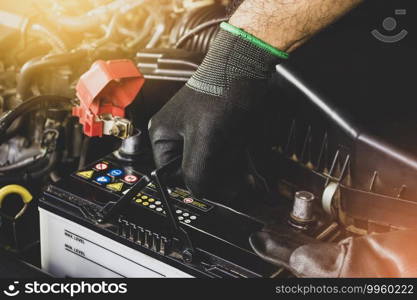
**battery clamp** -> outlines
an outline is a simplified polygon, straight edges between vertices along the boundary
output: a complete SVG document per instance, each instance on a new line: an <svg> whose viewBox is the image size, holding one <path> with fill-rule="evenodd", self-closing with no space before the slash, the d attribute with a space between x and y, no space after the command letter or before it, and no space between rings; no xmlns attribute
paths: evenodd
<svg viewBox="0 0 417 300"><path fill-rule="evenodd" d="M79 117L79 121L83 126L84 134L90 137L101 137L104 135L110 135L125 139L132 135L133 130L131 122L125 118L125 108L132 103L142 87L145 81L143 76L133 62L129 60L118 60L104 61L100 60L95 62L89 70L82 75L76 87L76 92L79 103L72 109L73 116Z"/></svg>

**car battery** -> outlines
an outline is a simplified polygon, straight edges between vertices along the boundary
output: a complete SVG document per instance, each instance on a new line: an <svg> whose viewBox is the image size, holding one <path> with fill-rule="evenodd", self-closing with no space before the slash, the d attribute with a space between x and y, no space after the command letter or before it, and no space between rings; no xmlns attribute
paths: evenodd
<svg viewBox="0 0 417 300"><path fill-rule="evenodd" d="M150 177L152 168L142 163L122 163L111 155L94 163L55 184L48 186L40 200L39 209L40 213L41 249L42 268L55 276L64 277L242 277L269 277L278 269L265 262L252 251L248 238L250 234L259 230L264 226L262 222L220 204L204 199L196 199L186 190L180 187L167 189L168 197L164 198L164 193L158 188L160 184ZM189 246L187 251L191 249L192 257L185 256L182 246L184 242Z"/></svg>

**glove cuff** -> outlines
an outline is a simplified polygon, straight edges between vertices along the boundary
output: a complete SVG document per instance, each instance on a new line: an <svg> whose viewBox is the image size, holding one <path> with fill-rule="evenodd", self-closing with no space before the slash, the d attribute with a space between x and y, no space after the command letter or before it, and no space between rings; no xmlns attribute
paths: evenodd
<svg viewBox="0 0 417 300"><path fill-rule="evenodd" d="M238 82L258 80L267 80L275 70L275 66L280 63L287 57L286 53L274 48L240 29L223 22L221 28L202 63L194 74L187 83L188 87L199 92L215 96L224 96L231 87Z"/></svg>
<svg viewBox="0 0 417 300"><path fill-rule="evenodd" d="M246 40L258 47L282 59L287 59L289 58L289 54L283 51L278 49L245 31L226 22L223 22L220 24L220 28L227 31L236 36L238 36L245 40Z"/></svg>

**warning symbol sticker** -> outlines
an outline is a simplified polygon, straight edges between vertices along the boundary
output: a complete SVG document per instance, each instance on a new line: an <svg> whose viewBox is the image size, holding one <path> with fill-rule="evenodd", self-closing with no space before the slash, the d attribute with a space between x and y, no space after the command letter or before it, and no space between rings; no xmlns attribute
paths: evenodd
<svg viewBox="0 0 417 300"><path fill-rule="evenodd" d="M183 202L189 204L194 202L194 199L190 198L185 198L184 197Z"/></svg>
<svg viewBox="0 0 417 300"><path fill-rule="evenodd" d="M108 167L109 166L105 163L101 162L102 163L97 163L94 168L97 170L102 171L102 170L106 170Z"/></svg>
<svg viewBox="0 0 417 300"><path fill-rule="evenodd" d="M116 191L118 192L122 190L123 186L123 183L119 182L118 183L114 183L106 185L107 188L111 190Z"/></svg>
<svg viewBox="0 0 417 300"><path fill-rule="evenodd" d="M76 173L77 176L82 177L86 179L90 179L93 175L94 171L90 170L88 171L83 171Z"/></svg>
<svg viewBox="0 0 417 300"><path fill-rule="evenodd" d="M128 183L131 184L137 181L138 181L139 178L136 176L132 174L131 174L124 176L123 180Z"/></svg>

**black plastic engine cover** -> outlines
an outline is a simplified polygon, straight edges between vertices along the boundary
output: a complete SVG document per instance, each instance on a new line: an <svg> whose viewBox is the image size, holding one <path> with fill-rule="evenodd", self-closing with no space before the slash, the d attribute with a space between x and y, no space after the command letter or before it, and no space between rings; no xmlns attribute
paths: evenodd
<svg viewBox="0 0 417 300"><path fill-rule="evenodd" d="M361 23L356 27L349 19L337 25L337 30L329 29L295 53L289 62L277 68L278 74L271 82L271 94L268 112L270 121L265 123L265 131L273 151L272 178L276 175L292 190L307 189L320 196L329 181L340 182L339 206L343 221L348 225L369 231L386 231L392 228L417 228L417 138L417 124L416 119L417 105L414 73L417 68L417 51L409 37L396 44L382 43L370 34L373 25Z"/></svg>

